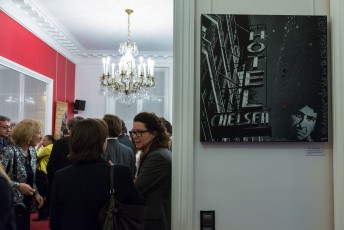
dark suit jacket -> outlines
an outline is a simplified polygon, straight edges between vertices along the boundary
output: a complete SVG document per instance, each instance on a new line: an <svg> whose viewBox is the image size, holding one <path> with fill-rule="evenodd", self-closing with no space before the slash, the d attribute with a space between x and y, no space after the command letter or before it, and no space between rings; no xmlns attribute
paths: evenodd
<svg viewBox="0 0 344 230"><path fill-rule="evenodd" d="M53 146L47 167L47 173L49 174L53 174L58 170L63 168L71 164L67 157L70 151L69 146L69 137L65 137L56 141Z"/></svg>
<svg viewBox="0 0 344 230"><path fill-rule="evenodd" d="M132 149L135 155L136 155L137 151L137 150L134 144L133 143L126 134L123 134L118 137L119 142L120 142L125 145Z"/></svg>
<svg viewBox="0 0 344 230"><path fill-rule="evenodd" d="M67 157L69 153L70 149L69 148L69 137L65 137L56 141L53 146L49 160L47 166L47 171L49 180L52 185L54 174L57 170L61 169L71 164L71 163Z"/></svg>
<svg viewBox="0 0 344 230"><path fill-rule="evenodd" d="M120 143L118 139L108 139L107 150L106 148L105 155L106 161L111 160L112 164L116 164L125 165L129 167L132 173L132 175L133 179L136 173L136 159L135 155L130 148Z"/></svg>
<svg viewBox="0 0 344 230"><path fill-rule="evenodd" d="M73 164L58 171L55 174L51 199L50 229L55 230L59 229L64 230L74 230L78 229L89 230L95 230L100 229L99 223L97 217L99 211L108 199L109 195L110 166L103 158L96 161L79 163ZM115 193L118 201L129 204L144 204L144 200L135 188L128 166L115 165L115 178L114 185L116 189Z"/></svg>
<svg viewBox="0 0 344 230"><path fill-rule="evenodd" d="M137 177L135 181L135 184L137 188L141 193L145 199L148 206L148 210L145 214L145 220L151 220L162 221L166 229L171 229L171 178L172 166L171 151L164 148L160 148L148 153L139 167Z"/></svg>

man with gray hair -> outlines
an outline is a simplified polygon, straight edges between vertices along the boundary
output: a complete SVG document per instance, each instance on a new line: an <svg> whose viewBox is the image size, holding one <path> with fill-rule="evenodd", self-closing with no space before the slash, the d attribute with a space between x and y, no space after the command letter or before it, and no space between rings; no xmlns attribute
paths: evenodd
<svg viewBox="0 0 344 230"><path fill-rule="evenodd" d="M109 135L107 147L105 153L105 159L112 164L116 164L125 165L129 167L131 172L134 179L136 172L136 159L135 154L132 149L121 143L118 138L121 133L122 127L121 120L118 116L111 114L104 114L103 120L107 123Z"/></svg>

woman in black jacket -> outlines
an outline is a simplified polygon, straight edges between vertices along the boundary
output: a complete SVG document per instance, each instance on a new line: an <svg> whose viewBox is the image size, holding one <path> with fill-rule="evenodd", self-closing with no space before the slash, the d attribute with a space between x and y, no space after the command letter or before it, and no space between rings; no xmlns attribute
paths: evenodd
<svg viewBox="0 0 344 230"><path fill-rule="evenodd" d="M171 230L171 194L172 166L171 151L168 149L169 145L170 137L160 119L153 113L143 112L136 115L134 119L133 128L130 132L131 137L137 149L141 151L137 176L135 180L135 185L144 198L148 207L144 217L145 225L145 230Z"/></svg>
<svg viewBox="0 0 344 230"><path fill-rule="evenodd" d="M97 218L99 211L108 199L110 187L109 183L110 165L102 157L105 151L107 144L108 129L105 122L98 119L85 119L77 124L74 128L70 136L70 150L69 159L74 163L56 172L54 178L51 200L50 227L53 230L57 230L61 229L66 230L72 229L95 230L100 229L100 224ZM130 170L127 166L115 165L115 179L114 184L116 197L119 202L129 204L144 204L144 201L136 189L133 183Z"/></svg>

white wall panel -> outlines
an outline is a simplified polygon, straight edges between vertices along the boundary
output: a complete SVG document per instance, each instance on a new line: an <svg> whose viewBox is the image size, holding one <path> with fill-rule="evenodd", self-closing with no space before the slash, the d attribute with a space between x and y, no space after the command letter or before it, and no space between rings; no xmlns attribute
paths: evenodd
<svg viewBox="0 0 344 230"><path fill-rule="evenodd" d="M100 89L99 84L99 79L101 75L102 69L102 65L100 59L98 63L94 64L93 62L82 64L78 64L76 67L76 71L75 94L75 98L81 100L85 100L86 102L85 111L79 111L78 116L94 118L102 118L105 113L105 98L98 93L99 89Z"/></svg>

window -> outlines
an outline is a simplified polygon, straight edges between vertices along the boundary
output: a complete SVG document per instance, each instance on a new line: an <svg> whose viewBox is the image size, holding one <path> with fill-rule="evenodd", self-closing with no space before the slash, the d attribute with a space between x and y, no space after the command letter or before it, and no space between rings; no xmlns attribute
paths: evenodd
<svg viewBox="0 0 344 230"><path fill-rule="evenodd" d="M26 68L18 65L6 59L2 58L0 60L0 111L1 115L8 116L12 121L17 122L26 118L35 119L41 121L43 125L42 131L42 135L51 134L52 122L52 90L53 81L50 79Z"/></svg>

